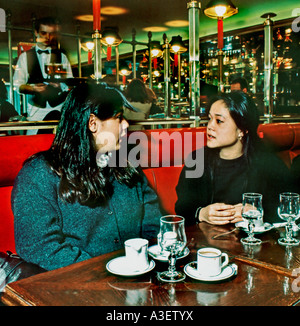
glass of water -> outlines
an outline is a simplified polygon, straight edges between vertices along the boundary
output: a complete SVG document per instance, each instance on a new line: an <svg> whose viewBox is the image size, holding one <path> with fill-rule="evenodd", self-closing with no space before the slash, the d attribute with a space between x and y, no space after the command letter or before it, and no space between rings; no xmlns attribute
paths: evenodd
<svg viewBox="0 0 300 326"><path fill-rule="evenodd" d="M279 201L278 214L281 219L287 221L286 228L286 237L278 239L278 243L285 246L294 246L299 245L300 241L292 237L292 228L295 221L299 216L299 194L290 192L286 192L279 195Z"/></svg>
<svg viewBox="0 0 300 326"><path fill-rule="evenodd" d="M248 221L248 237L246 238L241 239L241 242L246 245L257 245L261 244L261 240L254 237L253 231L255 226L254 221L262 219L263 215L262 196L261 194L257 193L245 193L243 194L242 203L242 216L244 220Z"/></svg>
<svg viewBox="0 0 300 326"><path fill-rule="evenodd" d="M184 249L186 245L186 235L185 231L184 218L180 216L176 215L167 215L160 218L160 245L163 250L169 253L169 267L167 271L162 272L158 273L158 279L165 282L178 282L184 280L185 276L184 272L177 271L175 267L177 257Z"/></svg>

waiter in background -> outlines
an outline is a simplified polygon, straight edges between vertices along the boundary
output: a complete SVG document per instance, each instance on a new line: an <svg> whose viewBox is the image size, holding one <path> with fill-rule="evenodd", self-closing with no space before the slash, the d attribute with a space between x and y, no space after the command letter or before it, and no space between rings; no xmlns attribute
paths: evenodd
<svg viewBox="0 0 300 326"><path fill-rule="evenodd" d="M68 86L63 83L47 81L50 77L46 70L46 65L53 64L61 64L61 68L66 72L65 77L69 78L73 77L72 73L71 66L65 54L61 52L58 46L58 38L57 40L59 26L57 20L51 17L47 17L38 19L35 26L36 45L31 49L21 54L19 57L14 75L14 84L19 88L19 92L25 94L29 94L28 105L28 113L27 120L34 121L59 120L61 115L60 111L63 103L68 93ZM26 134L36 134L38 130L29 130Z"/></svg>
<svg viewBox="0 0 300 326"><path fill-rule="evenodd" d="M232 91L243 91L244 93L249 95L248 92L248 83L246 79L242 77L237 77L232 80L230 84L231 90Z"/></svg>

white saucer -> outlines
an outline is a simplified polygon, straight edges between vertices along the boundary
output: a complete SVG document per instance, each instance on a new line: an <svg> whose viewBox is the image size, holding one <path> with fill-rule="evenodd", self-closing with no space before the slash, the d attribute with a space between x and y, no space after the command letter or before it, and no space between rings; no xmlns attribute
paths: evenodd
<svg viewBox="0 0 300 326"><path fill-rule="evenodd" d="M128 263L125 256L121 256L111 260L106 264L106 269L110 272L116 275L125 276L136 276L144 274L151 271L155 266L155 263L152 259L149 263L149 265L146 269L142 270L132 270L128 264Z"/></svg>
<svg viewBox="0 0 300 326"><path fill-rule="evenodd" d="M272 224L265 222L263 226L255 226L254 230L254 234L258 234L266 232L274 228L274 226ZM235 222L235 226L241 230L245 231L246 233L248 230L248 222L246 221L241 221L236 223Z"/></svg>
<svg viewBox="0 0 300 326"><path fill-rule="evenodd" d="M238 268L236 264L231 264L227 265L219 275L213 276L208 276L199 274L197 270L197 262L195 261L188 264L184 266L184 272L190 277L197 280L211 282L215 282L227 279L236 274L237 274L237 270ZM194 265L196 267L191 267Z"/></svg>
<svg viewBox="0 0 300 326"><path fill-rule="evenodd" d="M153 258L160 261L164 262L168 262L168 258L169 254L170 253L166 252L161 253L161 249L159 245L154 245L150 247L149 246L148 251L149 255ZM186 248L185 249L181 256L177 257L177 259L181 259L185 257L189 254L189 250L190 249Z"/></svg>

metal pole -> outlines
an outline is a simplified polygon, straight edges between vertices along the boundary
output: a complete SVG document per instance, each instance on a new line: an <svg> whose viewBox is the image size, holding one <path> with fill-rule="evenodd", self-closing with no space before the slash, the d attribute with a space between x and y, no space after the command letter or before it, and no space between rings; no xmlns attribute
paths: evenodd
<svg viewBox="0 0 300 326"><path fill-rule="evenodd" d="M171 104L170 97L171 99L170 80L170 45L167 38L166 34L163 35L164 43L164 79L165 93L164 100L165 98L164 105L164 109L166 117L171 117Z"/></svg>
<svg viewBox="0 0 300 326"><path fill-rule="evenodd" d="M78 76L81 77L82 77L82 73L81 58L81 45L80 30L80 26L78 22L77 24L77 50L78 66Z"/></svg>
<svg viewBox="0 0 300 326"><path fill-rule="evenodd" d="M118 87L119 83L119 47L117 46L115 47L116 59L116 84Z"/></svg>
<svg viewBox="0 0 300 326"><path fill-rule="evenodd" d="M9 65L9 70L10 88L10 101L15 107L14 90L13 92L14 87L13 82L13 68L12 49L12 44L11 25L11 12L12 11L8 10L6 12L6 20L8 36L8 47Z"/></svg>
<svg viewBox="0 0 300 326"><path fill-rule="evenodd" d="M196 111L200 106L200 65L199 42L199 15L201 4L197 1L190 1L187 5L189 17L189 49L190 71L190 110L192 115L196 116Z"/></svg>
<svg viewBox="0 0 300 326"><path fill-rule="evenodd" d="M132 67L133 73L133 78L136 78L136 44L135 39L136 31L134 28L132 31L132 41L133 57L133 69Z"/></svg>
<svg viewBox="0 0 300 326"><path fill-rule="evenodd" d="M178 100L180 100L181 96L181 56L179 52L178 54Z"/></svg>
<svg viewBox="0 0 300 326"><path fill-rule="evenodd" d="M271 18L277 15L273 13L267 13L263 15L262 14L261 18L266 18L264 25L264 34L265 38L264 43L264 116L272 119L273 113L273 108L274 110L273 101L273 22Z"/></svg>
<svg viewBox="0 0 300 326"><path fill-rule="evenodd" d="M224 92L223 74L223 62L224 54L222 50L219 50L218 53L218 76L219 80L218 87L220 92Z"/></svg>
<svg viewBox="0 0 300 326"><path fill-rule="evenodd" d="M97 83L101 81L100 80L102 77L102 69L101 50L101 35L97 29L93 35L94 43L94 75Z"/></svg>
<svg viewBox="0 0 300 326"><path fill-rule="evenodd" d="M151 42L152 34L149 30L148 35L148 43L149 59L149 73L148 71L149 75L149 87L151 90L153 85L152 80L152 59L151 46Z"/></svg>

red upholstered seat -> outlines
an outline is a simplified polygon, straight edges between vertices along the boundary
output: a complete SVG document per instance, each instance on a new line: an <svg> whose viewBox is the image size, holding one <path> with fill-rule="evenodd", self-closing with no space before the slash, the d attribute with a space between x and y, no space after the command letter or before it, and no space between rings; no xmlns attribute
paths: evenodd
<svg viewBox="0 0 300 326"><path fill-rule="evenodd" d="M298 123L294 123L296 124L290 124L290 126L293 130L294 134L294 140L292 146L290 150L290 159L291 161L297 156L300 154L300 124Z"/></svg>
<svg viewBox="0 0 300 326"><path fill-rule="evenodd" d="M182 167L172 167L164 168L162 167L153 169L154 171L156 183L156 192L158 196L163 212L167 214L175 214L175 204L177 200L176 188L182 168Z"/></svg>
<svg viewBox="0 0 300 326"><path fill-rule="evenodd" d="M141 151L141 165L150 185L158 195L162 210L167 214L175 214L175 204L177 200L176 188L181 170L184 164L184 161L191 152L202 147L206 144L206 127L200 127L196 128L185 128L169 129L147 130L142 132L144 137L140 137L141 141L138 145ZM139 138L139 134L133 132L129 134L129 139Z"/></svg>
<svg viewBox="0 0 300 326"><path fill-rule="evenodd" d="M15 253L14 230L13 214L11 210L11 193L15 179L23 164L26 159L37 152L49 149L53 141L54 135L48 134L43 135L25 136L10 136L0 138L0 205L1 209L0 218L0 251L5 251L9 250Z"/></svg>
<svg viewBox="0 0 300 326"><path fill-rule="evenodd" d="M139 152L139 162L142 168L151 168L174 166L180 166L184 163L184 159L193 151L205 145L206 143L206 127L200 127L196 128L190 128L162 129L138 131L128 133L128 144L137 145L137 152Z"/></svg>
<svg viewBox="0 0 300 326"><path fill-rule="evenodd" d="M0 215L0 251L5 252L8 250L15 252L14 229L14 221L13 214L11 210L11 196L12 186L5 187L0 187L1 212Z"/></svg>
<svg viewBox="0 0 300 326"><path fill-rule="evenodd" d="M265 143L273 148L277 154L285 163L290 168L291 162L290 151L291 147L294 142L294 131L290 124L284 123L274 123L272 124L261 124L258 129L258 135L262 138Z"/></svg>
<svg viewBox="0 0 300 326"><path fill-rule="evenodd" d="M140 163L148 180L150 185L157 193L162 207L165 213L170 214L175 214L175 203L177 199L176 191L176 187L182 167L187 156L190 152L203 146L206 144L206 127L199 127L197 128L185 128L169 129L147 130L141 132L137 136L140 155ZM46 134L45 135L23 136L12 136L0 137L0 205L1 209L0 218L0 251L15 251L13 217L10 200L12 187L16 176L21 168L23 163L28 157L37 152L49 149L53 141L54 135ZM300 123L293 124L283 123L268 124L260 125L258 131L259 136L272 147L289 167L292 159L300 153ZM128 134L129 140L136 144L133 131Z"/></svg>
<svg viewBox="0 0 300 326"><path fill-rule="evenodd" d="M54 139L54 135L50 134L46 134L42 135L20 136L0 137L0 186L14 185L14 180L20 170L22 166L24 161L29 157L37 152L49 149Z"/></svg>

